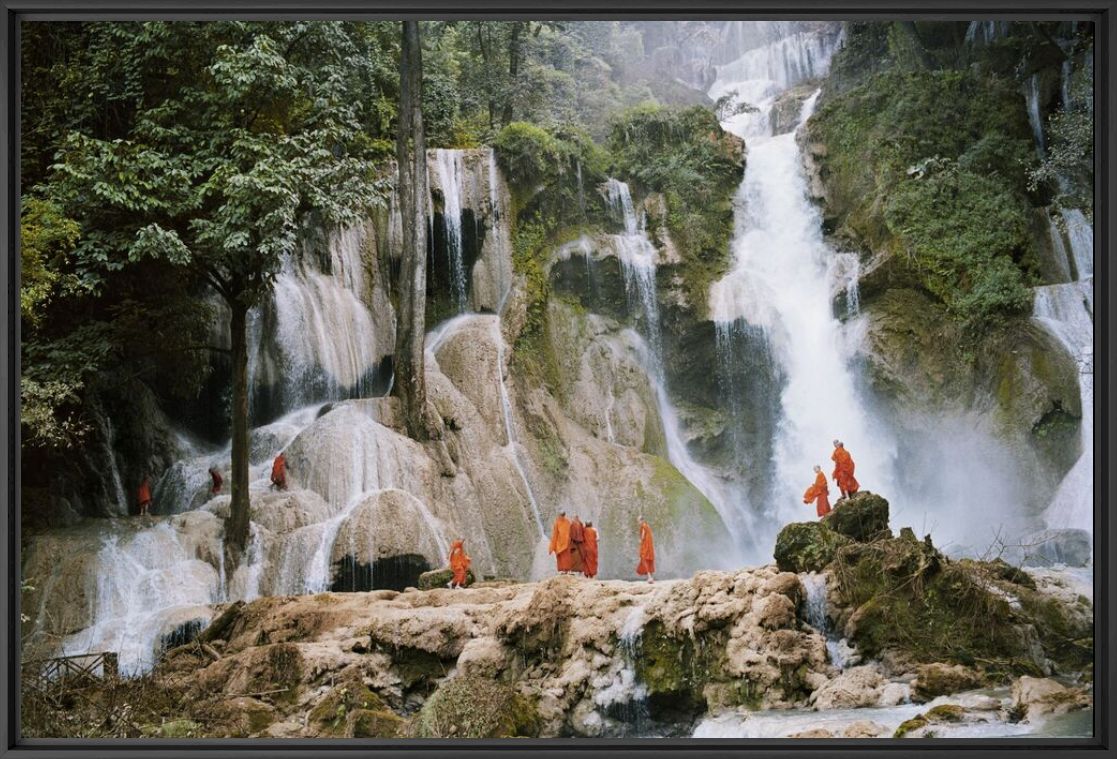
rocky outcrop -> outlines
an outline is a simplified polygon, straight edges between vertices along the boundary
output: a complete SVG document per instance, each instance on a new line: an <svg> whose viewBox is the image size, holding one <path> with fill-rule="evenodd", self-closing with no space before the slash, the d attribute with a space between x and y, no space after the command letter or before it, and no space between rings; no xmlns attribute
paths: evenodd
<svg viewBox="0 0 1117 759"><path fill-rule="evenodd" d="M887 500L868 491L860 491L850 497L839 499L830 513L822 518L822 523L831 530L855 541L866 542L882 536L892 537L889 531L889 510Z"/></svg>

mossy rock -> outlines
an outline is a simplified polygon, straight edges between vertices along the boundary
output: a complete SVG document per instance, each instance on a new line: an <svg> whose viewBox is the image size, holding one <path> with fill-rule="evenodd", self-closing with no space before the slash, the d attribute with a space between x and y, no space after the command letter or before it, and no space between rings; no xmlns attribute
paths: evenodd
<svg viewBox="0 0 1117 759"><path fill-rule="evenodd" d="M917 668L917 677L912 684L912 695L916 701L929 701L941 695L947 695L978 687L982 684L982 676L975 671L960 665L948 665L940 663L933 663Z"/></svg>
<svg viewBox="0 0 1117 759"><path fill-rule="evenodd" d="M638 652L633 661L637 678L647 689L649 712L654 719L667 722L685 721L700 712L705 704L704 691L713 670L718 669L712 652L723 649L712 639L707 639L702 647L696 646L694 639L686 635L678 637L669 634L662 623L657 620L645 625L638 642Z"/></svg>
<svg viewBox="0 0 1117 759"><path fill-rule="evenodd" d="M913 731L922 728L929 724L927 720L921 715L919 715L900 724L895 731L892 738L902 738Z"/></svg>
<svg viewBox="0 0 1117 759"><path fill-rule="evenodd" d="M412 737L427 738L487 738L534 737L539 733L540 721L537 709L532 701L516 692L510 685L485 679L472 677L456 677L442 683L411 721L408 732Z"/></svg>
<svg viewBox="0 0 1117 759"><path fill-rule="evenodd" d="M830 513L822 518L821 522L835 532L861 542L871 540L883 535L889 537L889 508L888 501L882 497L867 491L861 491L838 502Z"/></svg>
<svg viewBox="0 0 1117 759"><path fill-rule="evenodd" d="M778 568L782 571L799 573L804 572L818 572L823 570L835 559L838 549L853 542L850 538L833 531L826 525L820 522L789 523L779 533L776 540L774 555Z"/></svg>
<svg viewBox="0 0 1117 759"><path fill-rule="evenodd" d="M965 717L965 709L959 705L953 704L942 704L927 711L924 716L927 721L933 723L955 723L962 722Z"/></svg>
<svg viewBox="0 0 1117 759"><path fill-rule="evenodd" d="M358 709L349 714L347 721L347 737L362 738L398 738L405 731L406 721L392 712L387 710Z"/></svg>
<svg viewBox="0 0 1117 759"><path fill-rule="evenodd" d="M421 573L418 580L418 588L421 590L428 590L442 588L446 588L453 576L452 570L448 568L442 568ZM466 570L466 579L464 585L469 586L475 582L476 578L471 569Z"/></svg>
<svg viewBox="0 0 1117 759"><path fill-rule="evenodd" d="M386 710L381 698L370 690L356 678L335 687L309 712L308 721L313 726L318 735L340 737L346 735L350 727L350 716L359 711L378 713Z"/></svg>
<svg viewBox="0 0 1117 759"><path fill-rule="evenodd" d="M392 657L392 669L399 678L402 686L407 690L416 689L429 690L435 681L447 675L448 667L438 655L418 648L410 647L387 648L386 652Z"/></svg>

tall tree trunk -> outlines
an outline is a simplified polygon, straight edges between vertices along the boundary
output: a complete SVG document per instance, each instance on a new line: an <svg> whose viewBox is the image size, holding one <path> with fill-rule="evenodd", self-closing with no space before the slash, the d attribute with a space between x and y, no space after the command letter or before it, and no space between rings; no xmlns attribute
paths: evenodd
<svg viewBox="0 0 1117 759"><path fill-rule="evenodd" d="M394 392L400 398L407 431L412 438L422 441L432 436L434 426L428 423L424 363L427 238L426 199L429 191L428 184L421 102L422 92L422 69L419 22L403 21L400 67L400 110L396 149L400 206L402 221L402 257L394 364L395 372Z"/></svg>
<svg viewBox="0 0 1117 759"><path fill-rule="evenodd" d="M521 54L521 35L529 22L512 22L509 43L509 89L505 94L505 99L502 116L502 126L507 126L513 119L513 102L517 87Z"/></svg>
<svg viewBox="0 0 1117 759"><path fill-rule="evenodd" d="M247 306L234 297L229 303L232 313L230 323L233 399L232 405L231 482L231 500L230 516L226 526L226 545L235 563L243 553L248 541L250 519L248 441L248 399Z"/></svg>

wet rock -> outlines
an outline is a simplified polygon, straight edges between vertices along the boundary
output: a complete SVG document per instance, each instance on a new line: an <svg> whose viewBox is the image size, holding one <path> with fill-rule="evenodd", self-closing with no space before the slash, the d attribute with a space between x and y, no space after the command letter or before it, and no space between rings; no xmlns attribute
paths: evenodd
<svg viewBox="0 0 1117 759"><path fill-rule="evenodd" d="M815 738L833 738L834 736L832 731L822 728L814 728L787 735L788 738L804 738L808 739Z"/></svg>
<svg viewBox="0 0 1117 759"><path fill-rule="evenodd" d="M882 497L867 491L860 491L852 496L838 501L831 512L821 519L822 523L835 532L860 542L869 541L881 536L892 537L888 531L889 517L888 502Z"/></svg>
<svg viewBox="0 0 1117 759"><path fill-rule="evenodd" d="M1044 531L1027 539L1028 547L1021 558L1023 566L1038 567L1047 567L1060 564L1072 567L1084 567L1090 564L1093 554L1093 542L1091 534L1087 530L1071 529L1055 529Z"/></svg>
<svg viewBox="0 0 1117 759"><path fill-rule="evenodd" d="M1023 676L1013 684L1012 698L1016 712L1031 721L1047 716L1057 715L1088 707L1093 702L1089 694L1081 690L1068 688L1051 679Z"/></svg>
<svg viewBox="0 0 1117 759"><path fill-rule="evenodd" d="M850 668L814 692L811 697L814 708L819 710L857 708L876 706L880 700L885 681L876 667L869 665Z"/></svg>
<svg viewBox="0 0 1117 759"><path fill-rule="evenodd" d="M917 677L912 683L912 698L918 702L929 701L939 696L951 694L978 687L982 682L980 674L970 668L960 665L929 664L920 666L917 670Z"/></svg>
<svg viewBox="0 0 1117 759"><path fill-rule="evenodd" d="M842 733L842 737L849 738L870 738L879 737L887 733L887 728L879 723L867 720L859 720L848 725Z"/></svg>

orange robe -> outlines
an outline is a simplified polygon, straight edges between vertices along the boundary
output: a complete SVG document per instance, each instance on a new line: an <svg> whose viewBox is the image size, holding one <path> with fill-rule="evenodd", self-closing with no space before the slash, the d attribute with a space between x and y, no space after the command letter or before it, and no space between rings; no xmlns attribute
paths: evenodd
<svg viewBox="0 0 1117 759"><path fill-rule="evenodd" d="M584 551L585 529L583 524L577 517L571 524L570 536L572 545L571 548L571 570L579 573L584 571Z"/></svg>
<svg viewBox="0 0 1117 759"><path fill-rule="evenodd" d="M831 458L835 463L833 477L843 495L851 495L859 491L859 485L854 476L855 465L849 452L844 448L835 448Z"/></svg>
<svg viewBox="0 0 1117 759"><path fill-rule="evenodd" d="M559 515L554 524L548 552L556 555L557 567L558 571L570 571L572 563L570 534L571 528L571 522L565 517Z"/></svg>
<svg viewBox="0 0 1117 759"><path fill-rule="evenodd" d="M210 471L212 482L211 494L215 495L220 492L223 482L223 478L217 469L211 469Z"/></svg>
<svg viewBox="0 0 1117 759"><path fill-rule="evenodd" d="M640 525L639 563L636 570L638 575L653 574L655 571L655 553L652 532L649 526L645 522Z"/></svg>
<svg viewBox="0 0 1117 759"><path fill-rule="evenodd" d="M586 577L592 578L596 576L598 569L598 537L596 529L587 526L584 531L585 539L583 544L584 560L584 565L583 572Z"/></svg>
<svg viewBox="0 0 1117 759"><path fill-rule="evenodd" d="M137 492L137 502L140 507L144 507L146 505L150 505L152 498L149 480L145 478L140 485Z"/></svg>
<svg viewBox="0 0 1117 759"><path fill-rule="evenodd" d="M286 489L286 463L284 454L280 453L274 460L271 475L271 482L280 489Z"/></svg>
<svg viewBox="0 0 1117 759"><path fill-rule="evenodd" d="M824 516L831 511L828 499L828 486L825 474L821 471L817 473L814 484L804 493L803 502L808 503L814 501L816 504L816 510L819 517Z"/></svg>
<svg viewBox="0 0 1117 759"><path fill-rule="evenodd" d="M449 559L450 567L453 573L452 582L456 585L464 585L466 580L466 575L467 571L471 565L471 558L464 552L463 541L459 539L452 543Z"/></svg>

